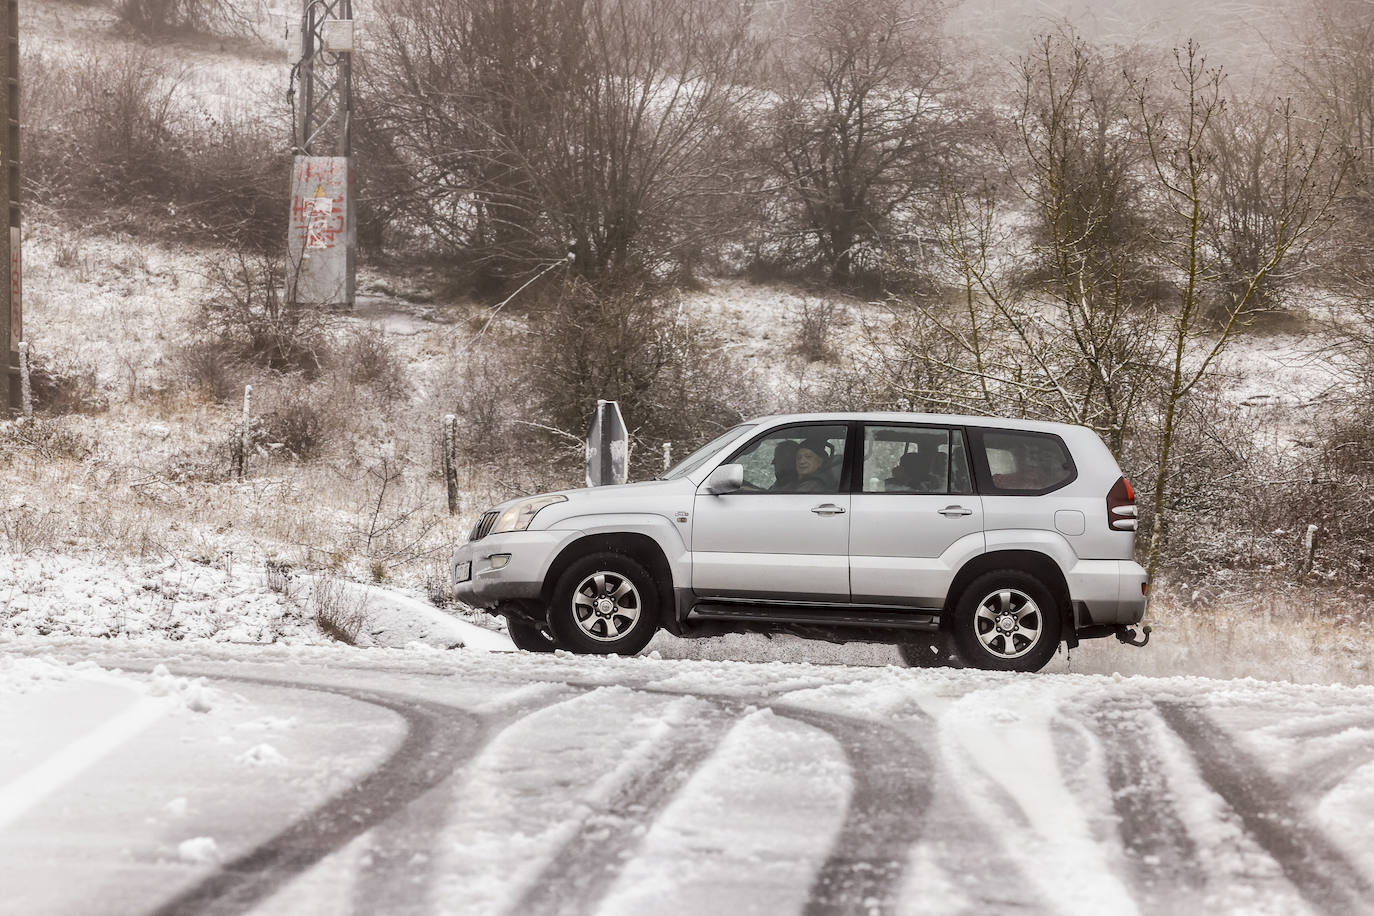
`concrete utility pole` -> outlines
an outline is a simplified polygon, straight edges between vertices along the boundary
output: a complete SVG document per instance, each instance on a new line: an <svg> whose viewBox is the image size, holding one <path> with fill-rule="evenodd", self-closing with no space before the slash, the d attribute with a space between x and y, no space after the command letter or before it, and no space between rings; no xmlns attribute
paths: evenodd
<svg viewBox="0 0 1374 916"><path fill-rule="evenodd" d="M351 153L351 62L354 45L354 24L351 13L351 0L307 0L300 22L288 28L288 56L292 66L293 144L292 196L289 231L286 301L291 305L353 307L356 247Z"/></svg>
<svg viewBox="0 0 1374 916"><path fill-rule="evenodd" d="M20 137L19 16L18 0L4 0L4 40L0 45L0 69L5 79L5 91L0 94L0 124L4 125L3 148L0 152L7 191L7 232L0 231L0 263L6 273L6 281L0 287L0 338L5 342L8 410L12 413L22 408L22 392L19 365L19 343L23 339L20 210Z"/></svg>

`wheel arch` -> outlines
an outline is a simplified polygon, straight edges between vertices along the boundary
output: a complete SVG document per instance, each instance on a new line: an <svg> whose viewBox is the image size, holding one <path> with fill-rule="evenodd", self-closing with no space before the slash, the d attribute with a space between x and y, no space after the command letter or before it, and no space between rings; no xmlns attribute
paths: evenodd
<svg viewBox="0 0 1374 916"><path fill-rule="evenodd" d="M1077 644L1075 621L1066 575L1052 556L1038 551L1009 549L993 551L976 556L964 565L955 576L945 599L940 620L940 630L951 631L955 607L968 586L981 575L995 570L1014 569L1033 575L1047 587L1055 599L1062 623L1061 638L1073 645Z"/></svg>
<svg viewBox="0 0 1374 916"><path fill-rule="evenodd" d="M552 594L557 583L567 569L582 557L601 552L614 552L633 558L645 566L654 579L663 620L672 617L674 587L673 571L665 553L656 539L646 534L634 532L610 532L584 535L565 546L552 562L545 577L540 598L546 607L552 600Z"/></svg>

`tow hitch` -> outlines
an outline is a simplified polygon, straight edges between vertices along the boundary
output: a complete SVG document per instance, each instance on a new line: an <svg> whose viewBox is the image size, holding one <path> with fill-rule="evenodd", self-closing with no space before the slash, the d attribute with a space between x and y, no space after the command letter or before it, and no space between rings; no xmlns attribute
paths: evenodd
<svg viewBox="0 0 1374 916"><path fill-rule="evenodd" d="M1136 632L1132 628L1126 627L1116 632L1116 637L1121 643L1137 647L1144 647L1149 641L1152 628L1148 625L1144 625L1141 630L1141 635L1137 636Z"/></svg>

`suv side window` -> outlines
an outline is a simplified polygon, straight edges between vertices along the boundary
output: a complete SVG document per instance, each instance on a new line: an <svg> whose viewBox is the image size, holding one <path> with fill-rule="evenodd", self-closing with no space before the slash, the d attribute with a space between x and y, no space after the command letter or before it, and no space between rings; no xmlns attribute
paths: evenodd
<svg viewBox="0 0 1374 916"><path fill-rule="evenodd" d="M971 475L962 432L956 429L930 427L865 425L864 429L863 452L862 493L972 494Z"/></svg>
<svg viewBox="0 0 1374 916"><path fill-rule="evenodd" d="M744 469L743 492L804 493L839 493L848 429L846 425L827 424L786 427L772 431L749 443L729 459L727 463L740 463Z"/></svg>
<svg viewBox="0 0 1374 916"><path fill-rule="evenodd" d="M1063 487L1074 480L1077 474L1072 458L1062 439L1054 434L1025 431L982 429L970 429L981 491L991 495L1041 495Z"/></svg>

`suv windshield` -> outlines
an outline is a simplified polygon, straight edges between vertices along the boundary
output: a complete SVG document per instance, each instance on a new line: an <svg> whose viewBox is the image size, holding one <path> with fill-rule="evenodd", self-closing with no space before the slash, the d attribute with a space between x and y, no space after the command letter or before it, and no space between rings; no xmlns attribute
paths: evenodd
<svg viewBox="0 0 1374 916"><path fill-rule="evenodd" d="M730 429L698 449L659 478L663 480L677 479L693 471L713 455L727 443L746 431L753 429L756 424L741 424Z"/></svg>

